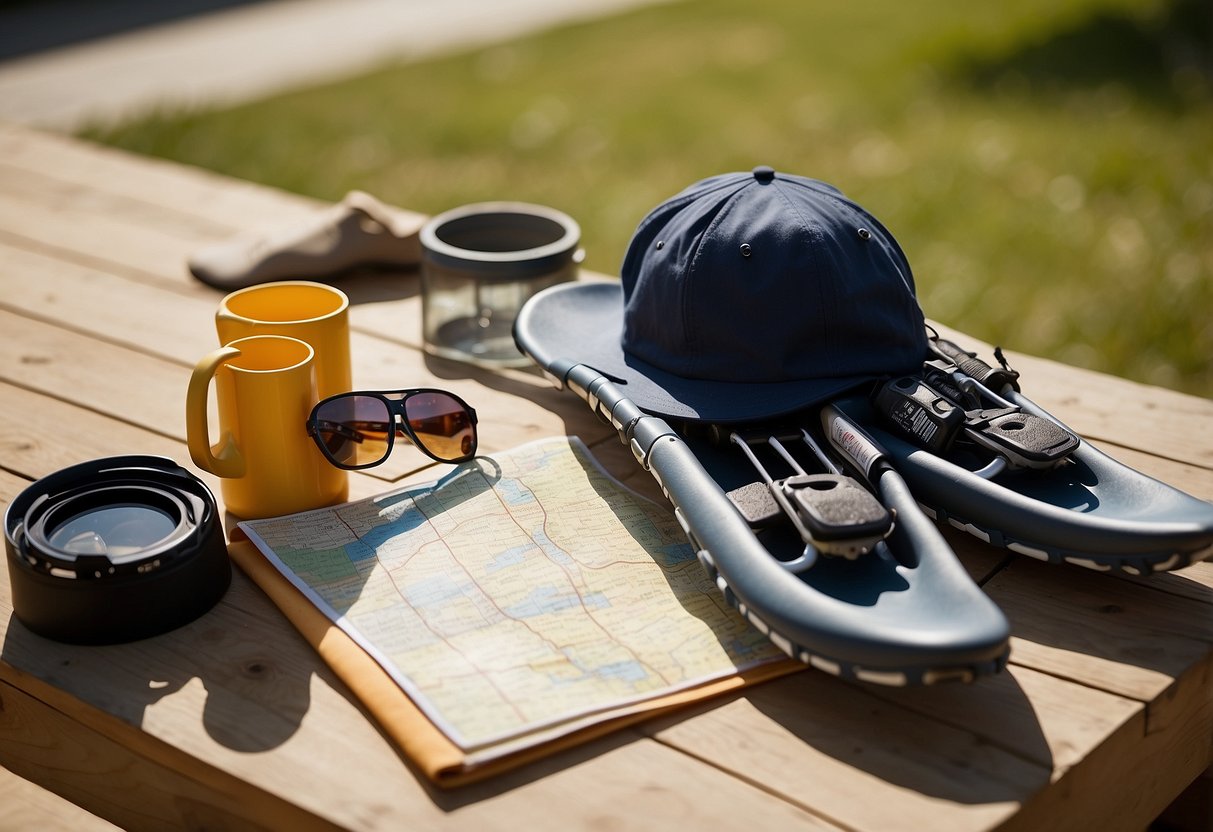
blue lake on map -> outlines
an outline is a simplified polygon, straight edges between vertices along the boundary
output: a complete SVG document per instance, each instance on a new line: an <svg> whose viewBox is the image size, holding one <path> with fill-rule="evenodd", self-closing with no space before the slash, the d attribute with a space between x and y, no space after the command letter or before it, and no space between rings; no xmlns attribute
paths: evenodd
<svg viewBox="0 0 1213 832"><path fill-rule="evenodd" d="M571 590L561 589L552 586L534 587L524 600L505 609L504 613L513 618L525 618L552 613L571 608L600 609L611 606L609 600L601 593L590 593L582 597Z"/></svg>
<svg viewBox="0 0 1213 832"><path fill-rule="evenodd" d="M589 667L579 660L566 649L562 651L572 664L582 671L583 676L579 679L562 678L554 675L548 675L554 685L566 685L575 684L587 677L596 677L628 683L642 682L648 679L651 675L638 660L625 660L611 663L596 667Z"/></svg>
<svg viewBox="0 0 1213 832"><path fill-rule="evenodd" d="M525 505L535 502L534 494L520 482L516 480L503 478L493 485L493 489L504 503L511 506Z"/></svg>
<svg viewBox="0 0 1213 832"><path fill-rule="evenodd" d="M523 563L527 552L533 548L532 544L527 543L505 550L495 555L485 567L485 572L491 574L506 568Z"/></svg>

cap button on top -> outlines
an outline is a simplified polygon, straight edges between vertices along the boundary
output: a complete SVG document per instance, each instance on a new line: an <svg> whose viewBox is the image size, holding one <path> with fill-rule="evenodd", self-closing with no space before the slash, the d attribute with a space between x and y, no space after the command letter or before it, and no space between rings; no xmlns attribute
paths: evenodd
<svg viewBox="0 0 1213 832"><path fill-rule="evenodd" d="M765 183L772 181L775 176L775 169L764 165L755 167L752 172L753 176L758 182Z"/></svg>

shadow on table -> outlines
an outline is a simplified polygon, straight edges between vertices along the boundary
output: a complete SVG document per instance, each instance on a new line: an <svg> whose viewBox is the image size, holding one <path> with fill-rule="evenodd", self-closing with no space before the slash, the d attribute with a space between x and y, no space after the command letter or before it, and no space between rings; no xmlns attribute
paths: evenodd
<svg viewBox="0 0 1213 832"><path fill-rule="evenodd" d="M412 298L420 295L421 280L419 268L379 268L368 267L353 269L325 281L344 292L350 299L351 306Z"/></svg>
<svg viewBox="0 0 1213 832"><path fill-rule="evenodd" d="M1073 566L1051 566L1024 558L1015 560L986 585L986 590L1011 621L1014 634L1028 643L1020 650L1022 662L1055 675L1135 697L1147 689L1166 683L1158 675L1176 679L1206 656L1213 637L1213 589L1181 573L1164 573L1141 579L1124 579ZM1207 564L1192 569L1208 569Z"/></svg>
<svg viewBox="0 0 1213 832"><path fill-rule="evenodd" d="M946 684L930 688L898 689L845 682L819 672L807 671L750 687L744 691L696 704L487 781L446 793L426 785L434 804L447 812L505 793L640 740L652 739L692 758L716 764L725 772L742 768L759 787L790 800L820 807L852 799L869 776L930 799L974 806L1025 802L1049 782L1053 766L1051 751L1027 695L1011 675L1003 674L968 685ZM679 792L685 767L647 772L650 788Z"/></svg>
<svg viewBox="0 0 1213 832"><path fill-rule="evenodd" d="M946 683L928 687L896 688L842 682L818 673L806 673L754 689L745 695L751 707L783 728L804 745L800 750L792 743L781 753L804 756L804 764L772 763L772 777L791 777L786 792L794 797L802 786L799 778L823 754L843 765L821 770L841 772L850 767L921 795L971 806L1024 801L1049 782L1054 763L1052 752L1030 699L1012 674L1006 672L968 684Z"/></svg>
<svg viewBox="0 0 1213 832"><path fill-rule="evenodd" d="M197 684L206 691L201 723L215 742L239 752L261 752L280 745L296 732L311 703L309 691L314 662L293 662L280 651L250 635L249 622L219 621L215 616L230 618L239 612L221 607L172 632L128 644L108 645L69 645L48 640L29 631L14 617L10 619L0 659L131 725L151 730L146 723L148 711L165 699Z"/></svg>

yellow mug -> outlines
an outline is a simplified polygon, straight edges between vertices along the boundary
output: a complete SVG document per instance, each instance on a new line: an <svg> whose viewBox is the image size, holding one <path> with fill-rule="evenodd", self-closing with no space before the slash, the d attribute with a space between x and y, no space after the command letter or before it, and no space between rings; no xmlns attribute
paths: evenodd
<svg viewBox="0 0 1213 832"><path fill-rule="evenodd" d="M224 345L241 338L258 335L278 335L296 338L309 344L314 348L317 392L320 399L352 391L348 308L349 298L338 289L322 284L304 281L281 281L241 289L225 296L216 313L216 327L220 344Z"/></svg>
<svg viewBox="0 0 1213 832"><path fill-rule="evenodd" d="M236 340L200 359L193 372L187 394L187 443L194 464L221 478L221 492L227 510L241 518L252 519L283 515L342 502L348 498L348 473L329 464L306 431L306 421L317 399L314 375L314 349L302 340L281 336L255 336ZM211 447L208 419L208 396L212 377L216 385L219 441Z"/></svg>

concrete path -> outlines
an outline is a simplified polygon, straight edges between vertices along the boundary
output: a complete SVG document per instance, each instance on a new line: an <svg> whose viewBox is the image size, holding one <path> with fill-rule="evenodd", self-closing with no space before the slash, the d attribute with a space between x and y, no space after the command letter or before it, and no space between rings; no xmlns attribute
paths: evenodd
<svg viewBox="0 0 1213 832"><path fill-rule="evenodd" d="M132 0L117 4L60 0L4 9L0 14L0 57L14 55L0 62L0 120L67 131L89 121L115 121L162 105L230 104L257 99L278 91L355 74L393 60L407 61L505 40L548 27L591 19L662 0L282 0L234 5L233 0L205 0L165 0L168 6L194 6L176 18L162 8L158 21L148 21L147 2ZM113 33L115 6L131 13L131 28ZM73 26L83 39L92 31L103 35L90 41L71 37ZM30 51L36 44L47 44L39 51Z"/></svg>

